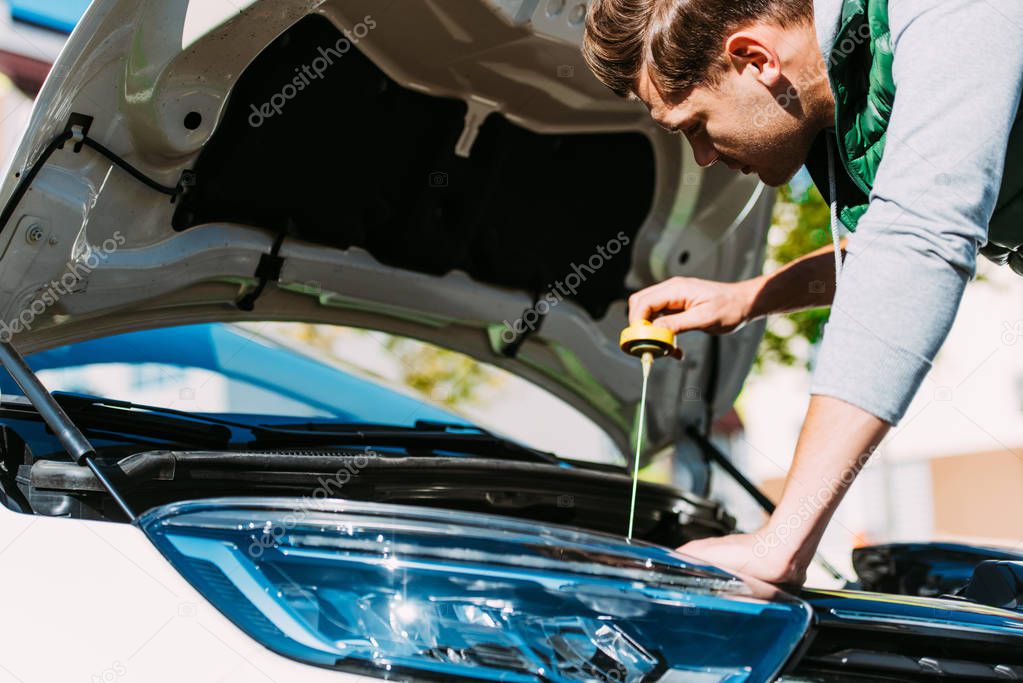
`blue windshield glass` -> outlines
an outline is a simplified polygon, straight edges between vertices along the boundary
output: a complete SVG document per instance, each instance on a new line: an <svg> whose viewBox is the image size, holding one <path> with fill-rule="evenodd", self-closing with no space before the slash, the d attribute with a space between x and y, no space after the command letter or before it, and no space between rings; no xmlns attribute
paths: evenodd
<svg viewBox="0 0 1023 683"><path fill-rule="evenodd" d="M219 324L204 324L140 331L78 343L30 355L28 362L50 390L79 393L192 412L277 417L282 421L322 420L413 426L419 420L466 424L459 416L314 357L241 327ZM8 373L0 371L0 390L9 395L22 393Z"/></svg>

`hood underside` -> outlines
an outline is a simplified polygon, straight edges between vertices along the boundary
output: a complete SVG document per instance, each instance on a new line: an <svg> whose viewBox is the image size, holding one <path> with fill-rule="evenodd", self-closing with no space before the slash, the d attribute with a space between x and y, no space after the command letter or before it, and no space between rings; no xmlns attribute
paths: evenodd
<svg viewBox="0 0 1023 683"><path fill-rule="evenodd" d="M119 331L199 321L259 319L303 320L367 327L437 343L522 375L583 410L627 450L639 394L638 363L616 349L628 292L675 274L735 281L760 270L772 200L758 183L720 168L698 169L682 139L660 131L637 103L616 99L589 75L579 55L580 23L570 8L553 14L532 2L469 0L453 5L356 1L96 0L78 25L42 91L2 193L7 203L24 177L38 171L0 233L0 306L4 324L25 352ZM755 325L725 339L685 335L686 362L659 364L653 378L648 451L680 441L683 429L720 415L730 407L747 373L762 330ZM45 158L46 145L73 126L112 155L97 154L97 145L68 143Z"/></svg>

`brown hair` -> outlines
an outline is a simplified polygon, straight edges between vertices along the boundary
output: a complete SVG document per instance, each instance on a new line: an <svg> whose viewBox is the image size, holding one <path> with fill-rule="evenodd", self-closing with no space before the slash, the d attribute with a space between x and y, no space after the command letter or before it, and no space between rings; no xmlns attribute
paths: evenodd
<svg viewBox="0 0 1023 683"><path fill-rule="evenodd" d="M725 40L732 32L755 21L770 21L783 27L812 21L812 0L593 0L588 12L583 43L583 55L589 67L600 81L621 97L633 91L641 68L646 68L654 85L664 97L676 96L693 86L713 82L720 74Z"/></svg>

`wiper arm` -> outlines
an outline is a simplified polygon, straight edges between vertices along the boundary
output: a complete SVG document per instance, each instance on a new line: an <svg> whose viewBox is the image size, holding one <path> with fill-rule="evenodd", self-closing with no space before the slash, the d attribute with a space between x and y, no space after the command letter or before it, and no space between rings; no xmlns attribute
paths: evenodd
<svg viewBox="0 0 1023 683"><path fill-rule="evenodd" d="M261 431L259 427L196 413L135 403L85 394L61 392L52 392L52 396L59 406L72 415L82 431L96 435L106 435L110 433L127 434L140 437L148 437L147 441L157 440L213 448L225 447L231 443L235 429L251 432ZM33 401L17 396L3 398L0 405L13 405L22 406L27 403L38 410Z"/></svg>
<svg viewBox="0 0 1023 683"><path fill-rule="evenodd" d="M64 409L74 414L84 430L90 432L104 432L111 431L145 436L177 443L185 443L213 447L224 446L230 443L234 428L250 430L249 426L206 416L172 409L140 405L129 402L86 395L61 392L53 392L53 396Z"/></svg>
<svg viewBox="0 0 1023 683"><path fill-rule="evenodd" d="M424 421L420 420L411 427L402 425L313 422L289 423L258 426L260 444L279 442L283 444L293 444L297 440L318 445L357 445L405 448L422 448L434 451L452 451L481 456L553 464L563 464L555 454L528 447L493 434L481 428L470 425Z"/></svg>

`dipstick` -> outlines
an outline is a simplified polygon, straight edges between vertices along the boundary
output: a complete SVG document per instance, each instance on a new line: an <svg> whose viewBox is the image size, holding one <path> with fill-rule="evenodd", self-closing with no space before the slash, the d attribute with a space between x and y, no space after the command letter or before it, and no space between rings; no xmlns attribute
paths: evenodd
<svg viewBox="0 0 1023 683"><path fill-rule="evenodd" d="M644 320L623 330L619 342L621 350L628 354L641 359L642 371L642 388L633 467L631 498L628 529L628 539L632 539L637 498L640 458L644 443L644 433L648 382L651 368L655 358L671 356L681 358L683 354L676 345L674 335L670 330L652 325L649 321Z"/></svg>
<svg viewBox="0 0 1023 683"><path fill-rule="evenodd" d="M633 469L630 509L627 538L632 540L637 497L640 460L643 444L648 381L654 358L652 352L646 352L641 356L642 374L642 392L640 406Z"/></svg>

